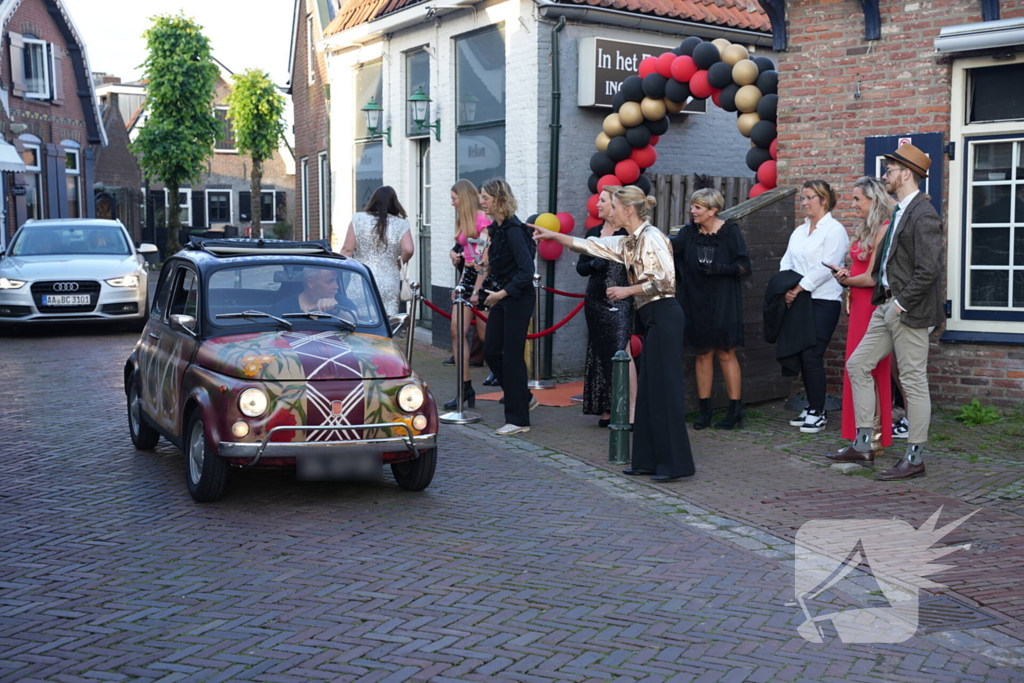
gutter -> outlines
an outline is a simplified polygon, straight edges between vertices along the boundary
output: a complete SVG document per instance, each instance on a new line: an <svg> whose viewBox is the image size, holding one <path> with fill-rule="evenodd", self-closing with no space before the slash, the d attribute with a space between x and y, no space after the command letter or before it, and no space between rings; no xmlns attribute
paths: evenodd
<svg viewBox="0 0 1024 683"><path fill-rule="evenodd" d="M483 0L443 0L438 2L422 2L380 18L365 22L317 41L318 48L330 53L360 47L385 35L416 26L448 14L472 7Z"/></svg>
<svg viewBox="0 0 1024 683"><path fill-rule="evenodd" d="M697 36L711 40L724 37L732 42L751 44L771 49L773 42L772 34L711 25L674 19L645 15L613 9L583 5L573 5L547 0L538 0L537 6L542 16L551 19L564 18L569 21L608 25L685 36Z"/></svg>

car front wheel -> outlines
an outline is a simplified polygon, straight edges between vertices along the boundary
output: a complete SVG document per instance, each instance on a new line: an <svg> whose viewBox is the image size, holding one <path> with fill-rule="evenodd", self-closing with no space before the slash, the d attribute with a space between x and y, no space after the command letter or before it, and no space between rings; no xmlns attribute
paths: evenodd
<svg viewBox="0 0 1024 683"><path fill-rule="evenodd" d="M137 450L151 450L155 448L159 439L159 433L146 422L142 414L138 385L134 373L129 380L127 395L127 406L129 430L131 439Z"/></svg>
<svg viewBox="0 0 1024 683"><path fill-rule="evenodd" d="M419 457L413 460L397 463L391 465L393 475L400 487L408 491L420 491L428 487L432 480L435 471L437 459L437 447L427 450L421 451Z"/></svg>
<svg viewBox="0 0 1024 683"><path fill-rule="evenodd" d="M225 488L228 468L227 463L210 450L207 444L204 425L200 410L196 409L190 415L186 432L185 446L186 466L186 476L189 493L196 502L213 502L220 498Z"/></svg>

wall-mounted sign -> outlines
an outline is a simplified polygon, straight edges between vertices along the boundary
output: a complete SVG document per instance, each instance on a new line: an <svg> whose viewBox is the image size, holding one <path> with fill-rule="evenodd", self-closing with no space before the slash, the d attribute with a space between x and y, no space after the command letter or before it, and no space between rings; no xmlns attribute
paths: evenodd
<svg viewBox="0 0 1024 683"><path fill-rule="evenodd" d="M659 55L674 48L678 43L658 45L627 42L594 37L586 37L579 40L578 106L611 108L614 96L626 78L637 73L640 62L646 57ZM704 113L706 109L706 100L695 100L691 99L683 111L687 113Z"/></svg>

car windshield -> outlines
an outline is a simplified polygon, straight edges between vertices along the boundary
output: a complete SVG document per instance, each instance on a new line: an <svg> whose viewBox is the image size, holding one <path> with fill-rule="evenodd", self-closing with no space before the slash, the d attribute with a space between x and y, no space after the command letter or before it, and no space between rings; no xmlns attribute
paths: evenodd
<svg viewBox="0 0 1024 683"><path fill-rule="evenodd" d="M71 224L36 226L29 225L25 226L11 247L10 256L56 255L129 255L131 251L122 229L117 225L87 226Z"/></svg>
<svg viewBox="0 0 1024 683"><path fill-rule="evenodd" d="M353 326L376 327L383 322L372 284L360 273L326 264L314 266L295 264L252 265L224 268L213 273L209 279L207 294L210 322L219 327L242 327L273 322L270 316L285 319L297 329L314 323L318 328L329 327L349 329ZM319 311L328 315L322 316L306 315L311 311Z"/></svg>

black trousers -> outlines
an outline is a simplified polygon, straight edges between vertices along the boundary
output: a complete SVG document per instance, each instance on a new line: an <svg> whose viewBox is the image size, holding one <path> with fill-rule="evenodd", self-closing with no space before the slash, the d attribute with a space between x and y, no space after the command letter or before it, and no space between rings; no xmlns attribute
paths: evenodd
<svg viewBox="0 0 1024 683"><path fill-rule="evenodd" d="M527 386L528 376L524 354L527 333L534 306L532 288L529 293L516 298L506 297L490 310L484 352L486 362L504 391L505 423L520 426L530 426L529 405L532 396Z"/></svg>
<svg viewBox="0 0 1024 683"><path fill-rule="evenodd" d="M842 304L838 301L813 299L812 303L813 309L816 341L815 345L801 352L800 356L802 376L806 391L809 409L819 411L824 409L826 394L826 379L823 358L839 320Z"/></svg>
<svg viewBox="0 0 1024 683"><path fill-rule="evenodd" d="M634 469L655 470L658 475L685 476L694 474L695 470L685 419L684 344L683 340L684 322L683 312L676 299L672 297L651 302L639 308L638 313L646 331L643 349L643 361L639 369L631 462Z"/></svg>

